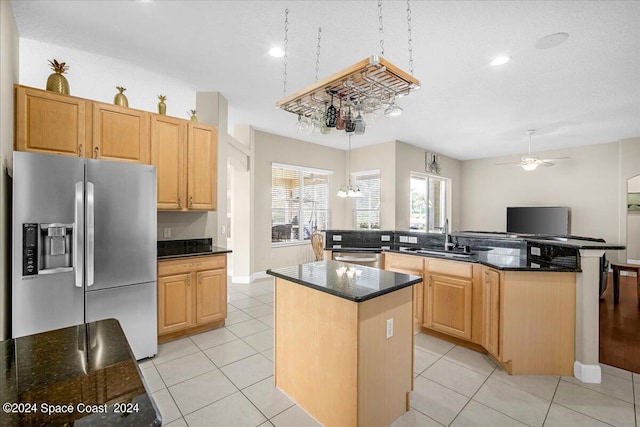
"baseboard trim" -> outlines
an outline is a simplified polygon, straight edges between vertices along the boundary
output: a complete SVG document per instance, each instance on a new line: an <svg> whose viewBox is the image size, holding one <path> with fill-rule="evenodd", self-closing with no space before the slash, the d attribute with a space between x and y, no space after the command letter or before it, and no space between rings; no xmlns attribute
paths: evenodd
<svg viewBox="0 0 640 427"><path fill-rule="evenodd" d="M598 365L586 365L576 361L574 363L574 376L579 380L584 383L592 383L601 384L601 367Z"/></svg>
<svg viewBox="0 0 640 427"><path fill-rule="evenodd" d="M244 284L248 284L252 283L257 280L271 277L264 271L254 273L250 276L235 276L231 275L232 277L232 281L233 283Z"/></svg>

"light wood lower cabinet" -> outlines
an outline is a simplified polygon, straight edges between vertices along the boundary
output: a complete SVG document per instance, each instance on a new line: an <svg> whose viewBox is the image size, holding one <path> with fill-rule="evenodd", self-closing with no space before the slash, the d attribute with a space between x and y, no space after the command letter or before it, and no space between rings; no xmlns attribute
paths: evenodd
<svg viewBox="0 0 640 427"><path fill-rule="evenodd" d="M499 271L488 268L483 268L483 325L484 327L482 344L484 348L498 360L500 360L500 352L501 348L500 341L501 336L500 331L500 319L501 315L500 310L500 286L501 280Z"/></svg>
<svg viewBox="0 0 640 427"><path fill-rule="evenodd" d="M471 339L471 319L472 283L470 279L453 277L436 274L430 272L427 281L428 285L427 290L428 296L426 300L428 307L425 312L426 316L426 327L454 336L466 339Z"/></svg>
<svg viewBox="0 0 640 427"><path fill-rule="evenodd" d="M385 253L384 260L384 269L400 273L417 275L422 277L424 272L424 259L423 257L393 253ZM418 333L423 323L423 314L424 288L423 281L413 286L413 309L414 333Z"/></svg>
<svg viewBox="0 0 640 427"><path fill-rule="evenodd" d="M219 255L184 258L177 260L162 260L158 262L158 333L160 342L164 342L186 335L217 327L223 326L227 313L227 287L226 254Z"/></svg>

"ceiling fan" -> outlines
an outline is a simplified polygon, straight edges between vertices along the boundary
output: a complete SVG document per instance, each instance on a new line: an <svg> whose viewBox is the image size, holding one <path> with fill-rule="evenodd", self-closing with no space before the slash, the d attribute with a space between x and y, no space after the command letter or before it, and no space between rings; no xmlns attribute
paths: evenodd
<svg viewBox="0 0 640 427"><path fill-rule="evenodd" d="M535 170L539 166L544 166L548 167L554 165L553 161L564 159L569 159L569 157L562 157L547 159L541 159L537 156L531 155L531 137L535 132L535 130L529 130L526 132L529 137L528 155L522 157L520 162L512 163L514 162L503 163L499 163L496 165L506 165L517 166L521 167L524 171L531 171Z"/></svg>

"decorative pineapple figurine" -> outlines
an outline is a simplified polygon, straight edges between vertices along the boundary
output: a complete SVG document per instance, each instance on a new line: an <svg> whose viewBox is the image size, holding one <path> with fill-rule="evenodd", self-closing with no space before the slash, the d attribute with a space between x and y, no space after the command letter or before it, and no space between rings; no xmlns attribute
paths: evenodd
<svg viewBox="0 0 640 427"><path fill-rule="evenodd" d="M189 110L188 112L191 121L198 122L198 119L196 115L197 111L195 109L193 110Z"/></svg>
<svg viewBox="0 0 640 427"><path fill-rule="evenodd" d="M160 101L158 104L158 110L159 114L164 115L166 115L166 106L165 102L166 100L166 96L164 95L159 95L158 97Z"/></svg>
<svg viewBox="0 0 640 427"><path fill-rule="evenodd" d="M126 96L124 95L124 91L127 89L123 87L117 86L116 89L120 92L115 95L114 102L114 104L117 105L124 107L128 107L128 100Z"/></svg>
<svg viewBox="0 0 640 427"><path fill-rule="evenodd" d="M63 75L69 68L64 61L59 63L56 59L52 59L54 60L49 60L49 64L54 72L54 73L49 76L47 81L46 90L68 95L70 92L69 88L69 84L67 80Z"/></svg>

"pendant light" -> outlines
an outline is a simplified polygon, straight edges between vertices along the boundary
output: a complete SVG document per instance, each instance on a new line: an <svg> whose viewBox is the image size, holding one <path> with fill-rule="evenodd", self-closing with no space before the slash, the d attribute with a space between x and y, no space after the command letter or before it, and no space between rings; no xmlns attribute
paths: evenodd
<svg viewBox="0 0 640 427"><path fill-rule="evenodd" d="M348 185L342 185L336 196L343 198L359 198L364 197L363 193L357 185L352 185L350 172L351 134L349 134L348 158L347 163Z"/></svg>

